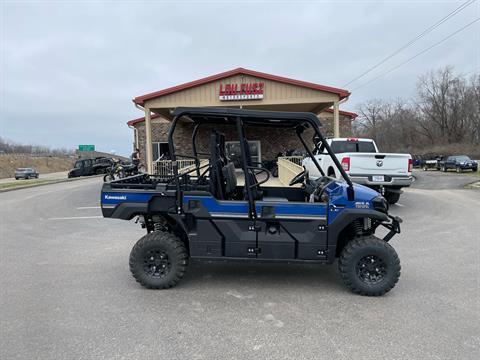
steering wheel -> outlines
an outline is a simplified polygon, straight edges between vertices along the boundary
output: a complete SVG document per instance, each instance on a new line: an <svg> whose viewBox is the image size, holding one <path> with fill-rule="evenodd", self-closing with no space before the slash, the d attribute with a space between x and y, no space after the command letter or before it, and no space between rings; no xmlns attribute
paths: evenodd
<svg viewBox="0 0 480 360"><path fill-rule="evenodd" d="M289 182L289 186L292 186L299 183L303 183L303 182L305 179L307 172L307 170L303 170L302 172L298 174Z"/></svg>
<svg viewBox="0 0 480 360"><path fill-rule="evenodd" d="M321 198L327 187L330 183L334 181L330 178L326 176L323 177L317 180L318 181L317 185L317 189L315 192L315 196L321 199Z"/></svg>

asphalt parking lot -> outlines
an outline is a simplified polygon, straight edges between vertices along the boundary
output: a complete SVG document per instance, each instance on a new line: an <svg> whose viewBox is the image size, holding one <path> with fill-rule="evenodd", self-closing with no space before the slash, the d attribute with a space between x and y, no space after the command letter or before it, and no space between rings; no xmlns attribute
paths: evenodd
<svg viewBox="0 0 480 360"><path fill-rule="evenodd" d="M137 225L123 221L101 219L99 205L101 179L97 178L15 191L0 194L0 359L323 359L478 359L480 352L480 273L480 190L462 190L456 175L418 172L417 181L390 211L404 219L402 233L391 241L402 261L402 275L396 287L384 297L375 298L353 295L342 284L335 266L248 264L191 264L185 279L176 288L160 291L144 290L133 280L128 268L128 257L132 246L144 233Z"/></svg>

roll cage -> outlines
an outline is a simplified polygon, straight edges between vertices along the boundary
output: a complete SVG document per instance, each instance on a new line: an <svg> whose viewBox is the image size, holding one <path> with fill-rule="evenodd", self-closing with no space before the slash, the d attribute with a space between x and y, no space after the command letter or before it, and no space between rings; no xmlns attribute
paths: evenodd
<svg viewBox="0 0 480 360"><path fill-rule="evenodd" d="M173 176L168 182L176 186L177 194L176 204L178 214L182 213L182 178L193 172L197 174L197 181L201 180L209 169L207 165L201 166L199 155L210 155L212 154L199 152L196 144L196 140L200 126L205 124L231 125L236 127L240 147L242 168L245 178L245 191L249 206L251 216L255 218L254 192L258 190L259 186L267 181L270 175L267 169L260 167L252 162L248 144L245 134L245 125L283 128L287 130L294 130L309 156L321 174L325 175L314 155L314 151L319 149L320 144L325 149L344 179L348 185L347 193L349 202L354 199L354 191L352 181L346 173L320 131L321 122L313 113L301 112L282 112L213 108L201 108L179 107L173 111L173 120L168 135L168 143L172 166ZM191 139L193 155L177 153L174 142L175 129L179 121L190 121L194 126ZM180 174L177 159L186 158L193 159L195 163L195 168ZM312 128L314 132L313 140L314 148L310 149L302 135L307 128ZM267 179L260 182L256 181L256 175L266 171Z"/></svg>

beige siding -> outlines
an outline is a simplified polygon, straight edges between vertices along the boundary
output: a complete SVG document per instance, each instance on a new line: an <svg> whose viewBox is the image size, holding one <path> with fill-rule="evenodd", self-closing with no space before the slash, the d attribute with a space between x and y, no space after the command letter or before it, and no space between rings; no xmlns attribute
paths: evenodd
<svg viewBox="0 0 480 360"><path fill-rule="evenodd" d="M173 108L181 106L228 106L232 107L239 106L271 105L282 104L325 103L332 103L339 100L338 95L302 87L254 77L247 75L238 75L174 93L162 96L158 98L146 101L145 105L151 109L160 108ZM256 100L224 101L219 101L219 90L220 84L235 83L250 83L252 82L264 82L264 98Z"/></svg>

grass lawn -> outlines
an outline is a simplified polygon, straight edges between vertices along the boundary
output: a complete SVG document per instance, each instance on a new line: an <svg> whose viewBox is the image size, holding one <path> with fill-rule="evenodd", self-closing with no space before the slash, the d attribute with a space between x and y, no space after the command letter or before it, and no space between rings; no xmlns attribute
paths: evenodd
<svg viewBox="0 0 480 360"><path fill-rule="evenodd" d="M40 184L44 184L58 181L59 180L55 180L51 179L52 180L44 179L34 179L30 180L18 180L6 183L0 183L0 190L8 189L19 188L31 185Z"/></svg>

